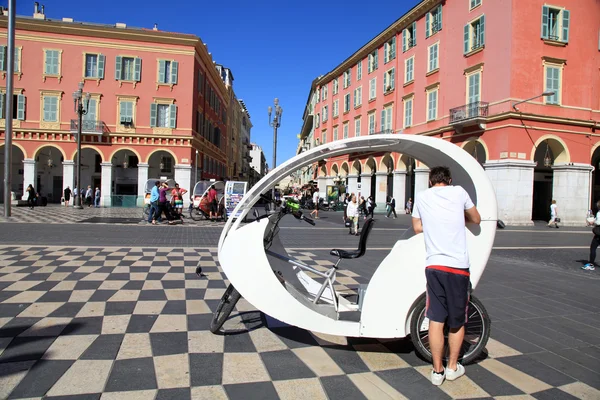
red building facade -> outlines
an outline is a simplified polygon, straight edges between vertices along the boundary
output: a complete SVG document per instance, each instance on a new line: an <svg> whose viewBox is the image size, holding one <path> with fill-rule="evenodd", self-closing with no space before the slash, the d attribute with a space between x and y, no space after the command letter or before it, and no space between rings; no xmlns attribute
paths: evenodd
<svg viewBox="0 0 600 400"><path fill-rule="evenodd" d="M596 0L561 1L551 4L538 0L523 2L479 0L427 0L421 2L331 71L313 82L305 114L299 150L348 137L386 132L426 135L442 138L460 146L477 158L488 172L497 192L500 218L512 224L531 224L532 220L548 218L551 199L557 200L565 224L581 224L592 201L600 200L600 175L593 171L600 161L599 139L600 115L600 5ZM316 165L304 175L304 179L318 179L320 191L338 181L346 181L347 190L364 196L373 195L382 210L387 195L393 195L399 205L427 187L428 167L405 155L383 153L379 155L342 157Z"/></svg>

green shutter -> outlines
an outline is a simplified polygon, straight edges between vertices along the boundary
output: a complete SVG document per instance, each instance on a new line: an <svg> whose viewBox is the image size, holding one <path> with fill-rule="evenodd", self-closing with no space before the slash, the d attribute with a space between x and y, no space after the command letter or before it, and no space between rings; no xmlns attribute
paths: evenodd
<svg viewBox="0 0 600 400"><path fill-rule="evenodd" d="M14 68L13 72L20 72L19 69L19 59L21 55L20 50L19 48L15 48L14 51Z"/></svg>
<svg viewBox="0 0 600 400"><path fill-rule="evenodd" d="M415 20L412 25L412 45L415 46L416 46L417 42L416 38L417 36L417 24Z"/></svg>
<svg viewBox="0 0 600 400"><path fill-rule="evenodd" d="M122 57L120 56L116 56L115 63L115 80L121 80L122 78Z"/></svg>
<svg viewBox="0 0 600 400"><path fill-rule="evenodd" d="M385 126L386 113L386 109L383 109L381 112L381 120L380 129L383 130Z"/></svg>
<svg viewBox="0 0 600 400"><path fill-rule="evenodd" d="M437 28L439 32L442 28L442 4L438 5L437 20Z"/></svg>
<svg viewBox="0 0 600 400"><path fill-rule="evenodd" d="M141 79L141 63L142 59L138 57L134 59L134 81L135 81L139 82Z"/></svg>
<svg viewBox="0 0 600 400"><path fill-rule="evenodd" d="M5 94L0 94L0 119L4 118L5 97Z"/></svg>
<svg viewBox="0 0 600 400"><path fill-rule="evenodd" d="M483 47L485 44L485 15L482 15L480 18L480 34L479 41L480 47Z"/></svg>
<svg viewBox="0 0 600 400"><path fill-rule="evenodd" d="M425 20L426 28L426 37L427 39L430 35L431 29L430 30L431 13L428 12L426 15L426 22Z"/></svg>
<svg viewBox="0 0 600 400"><path fill-rule="evenodd" d="M155 103L151 103L150 116L150 127L156 127L157 125L157 115L158 105Z"/></svg>
<svg viewBox="0 0 600 400"><path fill-rule="evenodd" d="M170 117L169 126L171 128L176 128L177 107L177 106L178 105L173 104L169 106L169 119Z"/></svg>
<svg viewBox="0 0 600 400"><path fill-rule="evenodd" d="M158 80L159 83L166 83L165 70L166 72L166 61L164 60L159 60Z"/></svg>
<svg viewBox="0 0 600 400"><path fill-rule="evenodd" d="M468 24L464 26L464 46L463 53L465 54L469 53L470 49L469 48L469 43L470 25Z"/></svg>
<svg viewBox="0 0 600 400"><path fill-rule="evenodd" d="M0 71L6 71L6 64L7 50L6 52L7 47L5 46L0 46Z"/></svg>
<svg viewBox="0 0 600 400"><path fill-rule="evenodd" d="M99 54L98 57L98 78L102 79L104 78L105 64L105 55L101 54Z"/></svg>
<svg viewBox="0 0 600 400"><path fill-rule="evenodd" d="M384 63L387 63L389 60L388 56L388 52L389 44L386 42L384 45Z"/></svg>
<svg viewBox="0 0 600 400"><path fill-rule="evenodd" d="M570 15L570 11L565 9L563 10L562 11L562 41L566 43L568 43L569 39L569 35Z"/></svg>
<svg viewBox="0 0 600 400"><path fill-rule="evenodd" d="M390 86L391 84L392 89L395 89L395 68L392 68L391 75L391 81Z"/></svg>
<svg viewBox="0 0 600 400"><path fill-rule="evenodd" d="M178 62L176 61L172 61L171 64L171 79L170 83L173 84L177 84L178 72Z"/></svg>
<svg viewBox="0 0 600 400"><path fill-rule="evenodd" d="M392 40L392 44L391 59L395 59L396 57L396 36L394 36Z"/></svg>
<svg viewBox="0 0 600 400"><path fill-rule="evenodd" d="M402 46L403 52L406 52L407 48L407 29L404 29L402 32Z"/></svg>
<svg viewBox="0 0 600 400"><path fill-rule="evenodd" d="M18 95L17 98L17 119L20 120L24 120L25 118L25 104L26 100L24 95Z"/></svg>
<svg viewBox="0 0 600 400"><path fill-rule="evenodd" d="M375 51L374 60L374 69L375 71L378 67L378 50Z"/></svg>
<svg viewBox="0 0 600 400"><path fill-rule="evenodd" d="M541 38L544 39L548 39L549 31L549 7L544 5L542 8L542 13L541 34Z"/></svg>

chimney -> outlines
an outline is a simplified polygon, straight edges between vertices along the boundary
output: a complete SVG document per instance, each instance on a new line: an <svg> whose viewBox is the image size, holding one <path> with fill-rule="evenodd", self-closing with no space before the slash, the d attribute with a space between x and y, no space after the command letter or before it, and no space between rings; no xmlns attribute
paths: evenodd
<svg viewBox="0 0 600 400"><path fill-rule="evenodd" d="M125 23L117 22L115 25L116 28L126 28L126 24Z"/></svg>
<svg viewBox="0 0 600 400"><path fill-rule="evenodd" d="M74 22L73 18L67 17L63 17L62 20L64 22Z"/></svg>
<svg viewBox="0 0 600 400"><path fill-rule="evenodd" d="M39 4L38 2L34 2L34 15L39 13Z"/></svg>
<svg viewBox="0 0 600 400"><path fill-rule="evenodd" d="M158 24L156 23L154 23L153 31L154 29L154 31L158 31Z"/></svg>
<svg viewBox="0 0 600 400"><path fill-rule="evenodd" d="M45 20L45 16L44 12L45 6L43 5L41 6L41 10L40 10L38 2L34 2L34 11L33 18L36 19L40 19Z"/></svg>

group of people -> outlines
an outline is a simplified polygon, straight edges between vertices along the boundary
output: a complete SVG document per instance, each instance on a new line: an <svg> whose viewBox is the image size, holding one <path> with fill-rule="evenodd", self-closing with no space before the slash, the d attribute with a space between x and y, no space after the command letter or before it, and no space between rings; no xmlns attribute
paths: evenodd
<svg viewBox="0 0 600 400"><path fill-rule="evenodd" d="M150 198L150 209L148 217L148 223L155 225L162 221L163 214L167 220L169 225L173 225L177 223L183 223L182 217L183 209L183 197L188 190L179 187L179 184L176 183L174 187L170 188L167 182L161 182L157 180L151 191ZM170 201L167 197L170 191L171 196Z"/></svg>
<svg viewBox="0 0 600 400"><path fill-rule="evenodd" d="M92 207L99 208L100 206L101 193L99 187L96 187L94 191L89 184L86 190L82 199L82 205L85 204L90 208ZM70 201L72 195L75 199L79 194L78 187L74 187L73 192L68 185L63 192L63 198L64 206L68 208Z"/></svg>

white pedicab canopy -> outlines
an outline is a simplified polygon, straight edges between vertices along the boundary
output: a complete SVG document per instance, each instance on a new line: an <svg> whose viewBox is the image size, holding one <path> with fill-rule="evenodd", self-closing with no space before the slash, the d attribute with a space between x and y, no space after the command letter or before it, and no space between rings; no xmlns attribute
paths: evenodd
<svg viewBox="0 0 600 400"><path fill-rule="evenodd" d="M425 292L425 247L422 233L405 240L399 240L378 267L370 281L363 299L359 321L340 320L313 307L287 290L273 273L275 262L267 253L262 243L269 222L266 218L254 223L240 225L243 218L260 198L260 194L268 191L281 179L302 168L323 159L351 153L370 153L395 152L408 155L431 167L441 165L450 167L454 185L460 185L466 190L477 207L482 219L480 226L468 226L467 240L470 259L471 282L474 289L478 284L491 252L497 224L497 202L493 187L483 168L473 157L456 145L441 139L422 136L398 134L384 134L346 139L319 146L296 156L273 170L252 187L236 208L235 213L241 210L241 218L228 221L221 235L219 243L219 261L229 280L248 302L263 312L283 322L313 331L342 336L385 338L406 337L410 332L410 316L416 301ZM342 261L340 268L345 268Z"/></svg>

